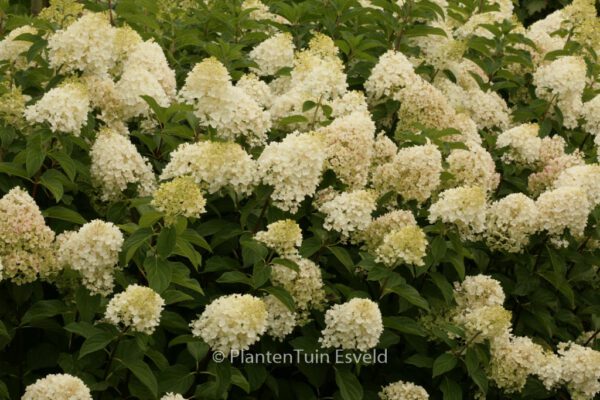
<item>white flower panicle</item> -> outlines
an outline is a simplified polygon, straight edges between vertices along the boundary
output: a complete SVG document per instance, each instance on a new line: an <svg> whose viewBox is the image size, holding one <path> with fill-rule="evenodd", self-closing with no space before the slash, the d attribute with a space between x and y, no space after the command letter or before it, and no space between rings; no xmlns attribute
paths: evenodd
<svg viewBox="0 0 600 400"><path fill-rule="evenodd" d="M502 306L497 305L493 306L484 306L460 313L453 317L453 322L463 327L466 335L470 343L480 343L484 341L504 337L510 334L512 314Z"/></svg>
<svg viewBox="0 0 600 400"><path fill-rule="evenodd" d="M383 241L379 247L375 251L377 261L382 262L386 265L392 267L400 263L404 263L419 266L424 266L424 257L426 256L427 240L425 233L421 228L415 225L409 225L393 231L384 236Z"/></svg>
<svg viewBox="0 0 600 400"><path fill-rule="evenodd" d="M429 221L433 223L439 220L445 223L454 224L463 238L470 240L474 239L485 230L486 215L487 209L486 193L484 189L478 186L464 186L456 188L449 189L441 193L439 199L429 207Z"/></svg>
<svg viewBox="0 0 600 400"><path fill-rule="evenodd" d="M12 189L0 199L0 256L3 266L3 278L12 280L16 284L30 283L38 277L47 277L57 271L58 267L55 257L55 249L54 244L55 234L46 224L39 207L31 196L21 188L17 187Z"/></svg>
<svg viewBox="0 0 600 400"><path fill-rule="evenodd" d="M491 204L488 210L486 219L485 240L488 246L494 250L506 251L510 253L517 253L522 251L528 243L530 236L536 232L538 228L538 210L535 201L521 193L513 193Z"/></svg>
<svg viewBox="0 0 600 400"><path fill-rule="evenodd" d="M562 171L554 183L554 188L560 188L572 186L581 188L586 192L587 198L592 208L600 204L600 185L597 183L600 182L600 165L596 164L586 164L588 165L574 166Z"/></svg>
<svg viewBox="0 0 600 400"><path fill-rule="evenodd" d="M294 53L295 47L293 43L292 35L288 33L277 33L259 44L250 51L249 56L251 60L255 62L258 66L257 68L252 68L252 70L261 76L275 75L279 71L284 68L292 68L294 61Z"/></svg>
<svg viewBox="0 0 600 400"><path fill-rule="evenodd" d="M561 379L566 385L571 395L573 400L592 400L600 391L600 352L574 343L563 343L559 345L558 352L560 356L560 361L562 369L562 374Z"/></svg>
<svg viewBox="0 0 600 400"><path fill-rule="evenodd" d="M53 132L70 133L76 136L79 136L81 129L87 122L88 113L91 111L90 100L86 87L80 83L71 82L55 88L51 89L43 95L43 97L34 104L26 108L24 112L25 118L31 123L48 123Z"/></svg>
<svg viewBox="0 0 600 400"><path fill-rule="evenodd" d="M513 162L527 166L533 166L540 161L540 153L542 146L542 142L538 135L539 129L539 125L534 123L523 124L510 129L497 136L496 148L503 148L507 147L508 151L504 154L503 159L506 162Z"/></svg>
<svg viewBox="0 0 600 400"><path fill-rule="evenodd" d="M200 337L210 346L213 351L220 351L227 355L231 353L235 354L240 351L247 350L249 346L257 342L267 329L268 312L264 302L259 298L249 295L233 294L220 297L210 303L199 317L190 324L193 336Z"/></svg>
<svg viewBox="0 0 600 400"><path fill-rule="evenodd" d="M86 13L74 23L50 36L48 40L49 61L52 68L60 68L66 72L80 71L89 74L105 74L116 64L118 57L115 46L115 41L117 29L111 26L108 15L103 13Z"/></svg>
<svg viewBox="0 0 600 400"><path fill-rule="evenodd" d="M92 294L108 295L113 291L114 283L114 272L118 263L118 259L124 239L120 230L113 223L95 220L84 225L76 232L67 232L57 239L60 244L58 256L61 263L70 267L80 273L85 287L89 289Z"/></svg>
<svg viewBox="0 0 600 400"><path fill-rule="evenodd" d="M600 95L597 95L591 100L583 104L582 111L582 116L585 121L583 125L584 129L592 134L597 138L600 137Z"/></svg>
<svg viewBox="0 0 600 400"><path fill-rule="evenodd" d="M258 160L259 175L263 183L273 187L272 199L275 206L285 211L296 212L300 204L305 198L314 194L321 178L327 156L327 152L322 138L318 135L307 133L293 133L285 137L282 142L271 142L264 150Z"/></svg>
<svg viewBox="0 0 600 400"><path fill-rule="evenodd" d="M229 187L239 194L249 194L256 183L256 163L244 149L236 143L204 141L195 143L183 143L171 153L171 159L160 176L160 180L167 180L180 176L189 175L205 190L209 193L215 193L225 188Z"/></svg>
<svg viewBox="0 0 600 400"><path fill-rule="evenodd" d="M272 105L273 97L274 96L268 84L260 79L254 74L250 73L251 74L244 74L236 84L236 87L240 88L246 93L259 105L263 108L268 108Z"/></svg>
<svg viewBox="0 0 600 400"><path fill-rule="evenodd" d="M403 228L407 226L416 226L417 224L414 216L411 211L403 210L393 210L376 218L362 231L358 233L356 239L359 241L363 241L367 250L374 252L383 242L385 236L392 231Z"/></svg>
<svg viewBox="0 0 600 400"><path fill-rule="evenodd" d="M300 226L293 220L287 219L274 222L268 225L266 231L260 231L255 234L255 239L263 243L283 257L298 255L298 249L302 242L302 232Z"/></svg>
<svg viewBox="0 0 600 400"><path fill-rule="evenodd" d="M149 72L160 84L167 98L174 99L176 94L176 84L175 73L170 67L163 51L159 44L151 40L138 43L129 51L123 67L124 71L140 68Z"/></svg>
<svg viewBox="0 0 600 400"><path fill-rule="evenodd" d="M182 216L188 218L199 218L205 211L206 201L199 186L192 177L188 176L175 177L172 181L159 184L157 189L153 194L151 205L165 214L165 221L167 225L171 225L176 222L177 216Z"/></svg>
<svg viewBox="0 0 600 400"><path fill-rule="evenodd" d="M7 61L14 64L19 69L27 66L27 62L25 57L21 55L30 49L32 45L32 41L18 40L14 40L18 37L24 34L30 34L35 35L38 33L36 28L29 25L25 25L14 29L0 41L0 61Z"/></svg>
<svg viewBox="0 0 600 400"><path fill-rule="evenodd" d="M267 322L267 329L266 334L281 342L282 342L284 338L292 332L297 324L297 314L292 311L273 295L270 295L263 298L268 313Z"/></svg>
<svg viewBox="0 0 600 400"><path fill-rule="evenodd" d="M134 284L127 287L125 291L115 295L108 303L105 314L105 319L111 324L129 329L135 332L139 332L151 335L159 325L160 321L160 317L165 304L164 300L160 295L150 288L141 286Z"/></svg>
<svg viewBox="0 0 600 400"><path fill-rule="evenodd" d="M502 306L505 300L505 295L499 281L485 275L477 275L473 276L467 276L462 283L454 282L454 298L460 310L471 310L487 306Z"/></svg>
<svg viewBox="0 0 600 400"><path fill-rule="evenodd" d="M452 151L446 160L448 164L448 170L453 176L452 182L460 186L480 186L486 189L489 193L496 189L500 181L500 174L496 172L496 165L489 152L484 148L478 144L470 142L468 150L462 149L457 149Z"/></svg>
<svg viewBox="0 0 600 400"><path fill-rule="evenodd" d="M143 196L151 195L155 188L156 180L152 167L146 158L141 156L134 145L130 142L129 138L122 135L109 128L105 128L100 131L90 151L91 161L91 174L93 182L101 191L101 200L108 201L118 199L130 184L136 185L138 195Z"/></svg>
<svg viewBox="0 0 600 400"><path fill-rule="evenodd" d="M329 125L319 130L324 138L328 154L327 166L336 173L337 177L345 184L351 188L363 188L367 183L369 170L373 153L375 126L368 113L356 112L336 119Z"/></svg>
<svg viewBox="0 0 600 400"><path fill-rule="evenodd" d="M379 99L383 97L390 97L399 90L410 84L416 79L420 79L414 71L413 65L402 53L390 50L381 56L372 71L364 86L369 98L374 99Z"/></svg>
<svg viewBox="0 0 600 400"><path fill-rule="evenodd" d="M357 191L344 192L336 196L319 207L319 211L325 214L325 219L323 227L328 230L332 230L340 233L343 238L349 238L353 233L362 231L368 226L372 219L371 213L376 209L376 197L374 192L366 190L355 190Z"/></svg>
<svg viewBox="0 0 600 400"><path fill-rule="evenodd" d="M420 203L422 203L429 199L434 191L439 187L441 181L440 177L443 170L442 161L442 156L437 146L430 144L425 145L408 147L400 149L392 161L377 168L374 173L374 187L382 194L393 190L402 196L404 200L415 200Z"/></svg>
<svg viewBox="0 0 600 400"><path fill-rule="evenodd" d="M541 65L534 73L533 78L537 96L559 107L563 116L563 125L567 128L571 129L577 127L578 123L578 119L581 114L583 106L582 97L584 89L586 85L586 75L587 69L585 61L582 57L574 56L565 56L557 59L546 65Z"/></svg>
<svg viewBox="0 0 600 400"><path fill-rule="evenodd" d="M335 305L326 312L325 317L326 328L322 331L319 341L323 347L330 347L339 348L347 350L356 349L362 351L366 351L375 347L378 343L383 330L383 326L381 313L378 304L369 299L355 298L345 303Z"/></svg>
<svg viewBox="0 0 600 400"><path fill-rule="evenodd" d="M426 390L420 386L410 382L399 381L383 387L379 394L379 398L382 400L428 400L429 396Z"/></svg>
<svg viewBox="0 0 600 400"><path fill-rule="evenodd" d="M119 80L114 86L117 101L120 108L119 113L125 121L137 117L147 117L151 112L150 106L142 96L147 96L153 98L160 107L169 107L171 100L163 88L160 81L150 71L139 65L132 65L124 71Z"/></svg>
<svg viewBox="0 0 600 400"><path fill-rule="evenodd" d="M542 193L537 200L536 203L539 213L539 229L546 231L553 237L557 237L563 234L567 229L574 237L582 237L586 226L588 217L591 207L585 189L575 186L566 186Z"/></svg>
<svg viewBox="0 0 600 400"><path fill-rule="evenodd" d="M194 113L199 119L202 125L214 128L218 136L227 140L233 140L243 136L251 146L266 144L266 133L271 127L271 119L269 113L263 110L261 106L247 93L241 88L233 85L227 69L215 58L211 57L196 65L186 78L185 84L179 93L180 98L187 103L194 106Z"/></svg>
<svg viewBox="0 0 600 400"><path fill-rule="evenodd" d="M187 400L180 394L178 394L170 392L171 393L166 393L165 395L161 397L161 400Z"/></svg>
<svg viewBox="0 0 600 400"><path fill-rule="evenodd" d="M334 99L330 103L332 110L331 117L337 118L349 115L355 113L369 114L368 105L365 95L362 91L353 90L347 92L342 96Z"/></svg>
<svg viewBox="0 0 600 400"><path fill-rule="evenodd" d="M298 320L301 325L308 321L308 314L311 309L321 310L325 302L325 294L321 271L319 267L311 260L299 257L292 257L288 259L298 265L298 272L286 266L278 264L272 264L272 271L271 280L273 284L281 286L289 292L294 299L298 315Z"/></svg>
<svg viewBox="0 0 600 400"><path fill-rule="evenodd" d="M524 387L529 376L539 371L546 360L546 355L543 348L539 345L534 343L530 338L510 336L512 337L501 337L491 341L491 358L488 371L491 380L506 393L511 393L520 392Z"/></svg>
<svg viewBox="0 0 600 400"><path fill-rule="evenodd" d="M86 386L82 380L74 376L67 374L51 374L37 380L38 381L26 387L22 400L92 400L90 389Z"/></svg>

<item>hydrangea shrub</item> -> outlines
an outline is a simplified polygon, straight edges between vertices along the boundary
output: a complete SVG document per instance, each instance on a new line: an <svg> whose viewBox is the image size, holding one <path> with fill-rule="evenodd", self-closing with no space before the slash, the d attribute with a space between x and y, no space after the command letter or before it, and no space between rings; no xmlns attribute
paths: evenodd
<svg viewBox="0 0 600 400"><path fill-rule="evenodd" d="M110 399L299 399L371 400L548 399L594 400L600 395L600 87L600 21L593 0L576 0L561 8L553 1L535 0L515 9L511 0L128 0L98 1L50 0L49 4L0 1L0 399ZM305 355L288 362L249 362L243 355Z"/></svg>

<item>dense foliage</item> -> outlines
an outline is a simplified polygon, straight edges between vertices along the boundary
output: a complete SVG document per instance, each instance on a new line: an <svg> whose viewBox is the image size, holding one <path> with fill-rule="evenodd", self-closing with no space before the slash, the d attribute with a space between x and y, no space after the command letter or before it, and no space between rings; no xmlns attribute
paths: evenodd
<svg viewBox="0 0 600 400"><path fill-rule="evenodd" d="M595 399L600 392L600 166L598 162L600 139L600 24L593 0L577 0L561 9L558 2L535 0L515 9L510 0L388 0L222 1L182 0L52 1L35 16L29 16L31 3L0 1L0 267L0 399L383 399ZM239 357L240 349L252 354L329 354L330 362L309 359L252 363ZM367 353L387 357L368 361Z"/></svg>

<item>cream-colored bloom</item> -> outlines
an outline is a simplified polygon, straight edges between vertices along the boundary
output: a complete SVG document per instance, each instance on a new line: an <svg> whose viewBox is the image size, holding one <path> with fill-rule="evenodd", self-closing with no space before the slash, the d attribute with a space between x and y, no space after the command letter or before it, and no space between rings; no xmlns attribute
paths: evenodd
<svg viewBox="0 0 600 400"><path fill-rule="evenodd" d="M215 351L220 351L227 355L248 349L250 345L255 344L266 331L268 314L265 304L261 299L250 295L234 294L220 297L208 304L202 314L190 324L194 336L200 337Z"/></svg>
<svg viewBox="0 0 600 400"><path fill-rule="evenodd" d="M485 236L486 242L491 249L506 251L512 253L521 252L528 243L531 235L537 231L538 227L538 212L535 201L520 193L513 193L491 204L487 212Z"/></svg>
<svg viewBox="0 0 600 400"><path fill-rule="evenodd" d="M198 184L196 184L193 178L189 176L177 177L170 182L161 183L153 194L153 198L151 204L158 210L165 214L165 222L170 225L176 222L177 216L183 216L187 218L197 218L206 211L205 209L206 201Z"/></svg>
<svg viewBox="0 0 600 400"><path fill-rule="evenodd" d="M22 54L29 50L32 45L32 42L23 40L14 40L19 36L25 34L38 34L37 29L29 25L24 25L13 30L0 41L0 61L7 61L14 64L18 69L26 67L28 63L26 59Z"/></svg>
<svg viewBox="0 0 600 400"><path fill-rule="evenodd" d="M160 176L160 180L166 180L180 176L188 175L194 178L195 182L210 194L215 193L225 188L231 188L239 194L246 194L250 193L256 181L256 163L244 150L238 143L205 141L194 143L183 143L170 154L171 159Z"/></svg>
<svg viewBox="0 0 600 400"><path fill-rule="evenodd" d="M120 230L113 223L95 220L84 225L76 232L68 232L61 235L57 240L60 244L58 256L61 263L70 267L80 273L85 287L89 289L91 293L96 294L109 295L113 290L115 269L118 263L118 259L124 239Z"/></svg>
<svg viewBox="0 0 600 400"><path fill-rule="evenodd" d="M478 186L464 186L456 188L449 189L441 193L439 199L429 207L429 221L432 223L439 220L445 223L449 223L454 224L465 239L470 240L475 238L484 231L485 225L487 206L485 190Z"/></svg>
<svg viewBox="0 0 600 400"><path fill-rule="evenodd" d="M301 257L291 257L288 259L298 265L298 272L286 266L278 264L273 264L272 269L271 280L273 284L281 286L289 292L294 299L298 315L298 321L301 325L308 321L309 310L314 309L321 310L325 302L325 294L321 271L319 267L312 261Z"/></svg>
<svg viewBox="0 0 600 400"><path fill-rule="evenodd" d="M116 28L112 27L106 13L87 13L67 27L54 33L48 40L48 56L51 67L58 68L65 72L80 71L91 74L102 74L107 72L116 64L118 57L115 46Z"/></svg>
<svg viewBox="0 0 600 400"><path fill-rule="evenodd" d="M332 124L318 130L323 135L328 154L327 166L331 169L342 182L351 188L363 188L367 183L369 170L373 153L375 126L368 113L357 112L335 119Z"/></svg>
<svg viewBox="0 0 600 400"><path fill-rule="evenodd" d="M26 108L24 114L27 120L32 123L40 123L47 122L50 126L53 132L71 133L78 137L81 129L87 122L87 118L88 114L91 110L90 105L90 99L85 86L79 83L67 83L63 85L49 90L43 96L38 102Z"/></svg>
<svg viewBox="0 0 600 400"><path fill-rule="evenodd" d="M504 154L503 159L506 162L514 162L528 166L533 166L539 161L542 142L538 136L539 128L538 124L533 123L529 124L523 124L508 130L497 136L496 148L503 148L507 147L508 151Z"/></svg>
<svg viewBox="0 0 600 400"><path fill-rule="evenodd" d="M394 191L401 195L404 200L415 200L421 203L425 202L439 186L441 181L440 177L443 170L441 154L436 145L428 144L427 145L407 147L400 149L392 161L379 167L375 170L373 179L375 188L382 194L390 191Z"/></svg>
<svg viewBox="0 0 600 400"><path fill-rule="evenodd" d="M271 142L264 150L258 160L258 169L262 182L273 187L271 198L275 206L285 211L296 212L301 202L308 196L312 196L320 182L327 154L323 141L318 135L307 133L294 133L286 136L282 142Z"/></svg>
<svg viewBox="0 0 600 400"><path fill-rule="evenodd" d="M560 357L562 369L562 380L566 385L571 395L574 400L592 400L600 391L600 352L587 347L580 346L574 343L560 343L558 351Z"/></svg>
<svg viewBox="0 0 600 400"><path fill-rule="evenodd" d="M363 231L359 232L356 238L359 241L365 241L365 246L369 251L374 252L383 242L386 235L391 232L408 226L416 226L417 224L414 216L411 211L403 210L394 210L380 216L371 222Z"/></svg>
<svg viewBox="0 0 600 400"><path fill-rule="evenodd" d="M158 326L160 322L160 318L165 302L160 295L150 288L141 286L136 284L128 286L126 290L114 296L108 303L105 314L105 319L112 324L137 332L152 334Z"/></svg>
<svg viewBox="0 0 600 400"><path fill-rule="evenodd" d="M454 298L460 310L471 310L487 306L502 306L505 300L505 295L499 281L485 275L476 275L474 276L467 276L462 283L454 283Z"/></svg>
<svg viewBox="0 0 600 400"><path fill-rule="evenodd" d="M293 43L292 35L288 33L277 33L259 44L250 51L249 56L251 60L258 64L258 68L252 68L253 71L262 76L274 75L280 70L287 67L292 68L294 61L294 53L295 47Z"/></svg>
<svg viewBox="0 0 600 400"><path fill-rule="evenodd" d="M373 192L364 190L358 190L350 192L344 192L338 195L331 200L326 202L319 207L319 211L325 214L324 228L328 230L333 230L340 233L343 238L349 238L354 232L358 232L364 230L368 226L372 219L371 214L376 208L376 197Z"/></svg>
<svg viewBox="0 0 600 400"><path fill-rule="evenodd" d="M539 67L535 72L533 76L537 96L559 107L563 116L563 125L567 128L572 129L578 126L578 119L581 114L583 106L582 99L583 91L586 85L586 75L587 69L585 61L582 57L572 56L566 56L558 58L550 63Z"/></svg>
<svg viewBox="0 0 600 400"><path fill-rule="evenodd" d="M55 234L46 224L38 205L30 195L21 188L17 187L12 189L0 199L0 258L3 264L3 278L12 280L16 284L32 282L38 277L48 277L57 271L58 265L56 261L54 244Z"/></svg>
<svg viewBox="0 0 600 400"><path fill-rule="evenodd" d="M263 243L283 257L290 256L298 255L298 248L302 242L302 232L300 227L295 221L288 219L274 222L268 225L266 231L256 232L255 239Z"/></svg>
<svg viewBox="0 0 600 400"><path fill-rule="evenodd" d="M409 225L393 231L384 236L383 241L380 246L376 249L377 261L382 262L388 266L392 267L400 263L412 264L418 266L424 266L423 260L426 255L427 241L426 235L421 228L415 225Z"/></svg>
<svg viewBox="0 0 600 400"><path fill-rule="evenodd" d="M370 299L355 298L345 303L335 305L326 312L325 317L326 328L322 331L319 341L323 347L331 347L344 349L348 350L353 349L357 349L361 351L366 351L376 346L383 331L383 326L381 313L377 304Z"/></svg>
<svg viewBox="0 0 600 400"><path fill-rule="evenodd" d="M74 376L67 374L50 374L43 378L39 379L34 383L27 387L21 400L93 400L89 389L82 380Z"/></svg>
<svg viewBox="0 0 600 400"><path fill-rule="evenodd" d="M591 210L591 206L588 200L585 189L574 186L567 186L542 193L537 200L536 203L539 213L539 229L547 231L552 236L557 237L567 230L575 237L582 237L587 223L588 215Z"/></svg>
<svg viewBox="0 0 600 400"><path fill-rule="evenodd" d="M497 187L500 180L500 176L496 171L496 165L489 152L484 148L478 144L470 142L468 150L460 149L453 150L446 160L448 164L448 170L453 176L452 182L459 185L474 186L480 186L484 188L489 192L494 191Z"/></svg>
<svg viewBox="0 0 600 400"><path fill-rule="evenodd" d="M422 387L410 382L399 381L385 386L379 393L379 398L382 400L428 400L429 396L425 389Z"/></svg>
<svg viewBox="0 0 600 400"><path fill-rule="evenodd" d="M216 135L227 140L233 140L242 137L252 146L266 144L266 133L271 127L271 121L270 114L264 110L253 98L240 87L233 86L227 68L212 56L195 65L186 78L185 84L179 93L180 98L185 102L194 106L194 112L203 126L211 127L216 130Z"/></svg>
<svg viewBox="0 0 600 400"><path fill-rule="evenodd" d="M155 187L155 175L149 162L141 156L135 147L128 138L110 129L103 129L98 135L90 151L91 159L91 174L93 182L101 191L101 198L106 201L111 201L120 197L129 184L137 185L137 191L140 196L151 195Z"/></svg>
<svg viewBox="0 0 600 400"><path fill-rule="evenodd" d="M263 298L268 314L267 321L267 329L266 334L282 342L284 338L292 332L297 324L297 314L289 310L280 300L270 294L269 296Z"/></svg>

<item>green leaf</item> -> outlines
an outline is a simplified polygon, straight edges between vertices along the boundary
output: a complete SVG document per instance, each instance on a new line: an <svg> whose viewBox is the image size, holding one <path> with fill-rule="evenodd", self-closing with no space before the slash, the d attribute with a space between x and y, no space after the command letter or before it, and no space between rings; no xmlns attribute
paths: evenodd
<svg viewBox="0 0 600 400"><path fill-rule="evenodd" d="M335 380L338 387L340 391L341 396L343 400L363 400L363 389L361 384L357 378L349 369L340 367L335 367Z"/></svg>
<svg viewBox="0 0 600 400"><path fill-rule="evenodd" d="M131 371L134 376L138 379L149 389L152 394L156 397L158 396L158 383L156 378L148 364L143 361L138 359L136 360L123 359L121 361L127 369Z"/></svg>
<svg viewBox="0 0 600 400"><path fill-rule="evenodd" d="M171 254L175 247L177 242L177 231L172 227L164 227L161 231L158 237L157 242L156 248L159 255L165 260Z"/></svg>
<svg viewBox="0 0 600 400"><path fill-rule="evenodd" d="M295 312L295 303L293 298L288 291L281 287L277 287L271 286L273 287L268 287L261 289L274 296L282 302L290 311Z"/></svg>
<svg viewBox="0 0 600 400"><path fill-rule="evenodd" d="M26 170L23 169L20 165L10 162L0 162L0 173L2 173L6 174L10 176L15 176L29 180L29 176Z"/></svg>
<svg viewBox="0 0 600 400"><path fill-rule="evenodd" d="M57 219L81 225L87 223L86 219L85 219L76 211L60 206L54 206L43 210L42 214L47 218Z"/></svg>
<svg viewBox="0 0 600 400"><path fill-rule="evenodd" d="M239 271L229 271L221 275L216 281L219 283L243 283L247 285L252 286L252 280L245 274Z"/></svg>
<svg viewBox="0 0 600 400"><path fill-rule="evenodd" d="M196 340L187 343L187 349L194 359L197 362L201 361L206 355L211 348L204 342L200 340Z"/></svg>
<svg viewBox="0 0 600 400"><path fill-rule="evenodd" d="M62 179L62 174L56 170L48 170L41 176L40 181L41 185L43 186L51 192L57 202L60 201L64 193L64 189Z"/></svg>
<svg viewBox="0 0 600 400"><path fill-rule="evenodd" d="M445 353L436 358L433 365L432 377L434 378L447 372L452 370L457 364L457 359L452 355L448 353Z"/></svg>
<svg viewBox="0 0 600 400"><path fill-rule="evenodd" d="M392 329L402 333L425 337L426 333L419 323L411 318L402 316L391 316L389 317L384 317L383 320L384 327Z"/></svg>
<svg viewBox="0 0 600 400"><path fill-rule="evenodd" d="M24 325L44 319L52 317L58 315L67 311L67 307L62 301L58 300L42 300L33 304L31 308L24 314L21 320L21 325Z"/></svg>
<svg viewBox="0 0 600 400"><path fill-rule="evenodd" d="M98 334L104 332L97 328L92 324L88 322L73 322L67 325L63 328L69 332L74 333L83 337L87 339Z"/></svg>
<svg viewBox="0 0 600 400"><path fill-rule="evenodd" d="M443 400L462 400L463 398L462 390L460 385L447 377L444 378L440 386L440 390L442 391L443 395Z"/></svg>
<svg viewBox="0 0 600 400"><path fill-rule="evenodd" d="M147 242L149 238L153 235L153 231L149 228L141 228L136 231L124 241L122 250L125 255L124 264L128 264L136 252L143 244Z"/></svg>
<svg viewBox="0 0 600 400"><path fill-rule="evenodd" d="M426 299L421 296L417 290L413 287L407 284L401 284L388 289L397 294L402 298L406 300L410 303L425 310L429 310L429 305Z"/></svg>
<svg viewBox="0 0 600 400"><path fill-rule="evenodd" d="M165 291L170 285L172 277L172 269L170 264L154 256L149 256L144 261L143 267L146 272L149 286L159 294Z"/></svg>
<svg viewBox="0 0 600 400"><path fill-rule="evenodd" d="M350 255L346 249L342 247L333 246L328 248L330 251L349 271L353 271L354 263Z"/></svg>
<svg viewBox="0 0 600 400"><path fill-rule="evenodd" d="M40 134L35 134L29 138L27 143L26 154L26 168L28 176L33 176L41 167L46 157L46 153L42 145L42 138Z"/></svg>
<svg viewBox="0 0 600 400"><path fill-rule="evenodd" d="M102 331L86 339L82 345L79 351L79 357L80 359L87 355L103 349L111 343L114 337L112 333Z"/></svg>
<svg viewBox="0 0 600 400"><path fill-rule="evenodd" d="M180 236L178 236L174 253L182 256L188 259L192 264L196 270L197 270L200 265L202 261L202 257L193 247L189 242Z"/></svg>
<svg viewBox="0 0 600 400"><path fill-rule="evenodd" d="M273 264L276 264L284 266L296 272L300 271L299 267L297 263L291 260L282 258L274 258L272 261Z"/></svg>

